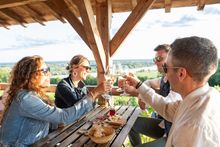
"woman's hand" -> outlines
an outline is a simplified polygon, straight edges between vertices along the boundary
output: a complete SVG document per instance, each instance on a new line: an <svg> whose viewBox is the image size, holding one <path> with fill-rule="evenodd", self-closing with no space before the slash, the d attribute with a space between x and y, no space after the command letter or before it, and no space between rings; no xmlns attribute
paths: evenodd
<svg viewBox="0 0 220 147"><path fill-rule="evenodd" d="M97 87L90 91L91 96L92 94L93 99L96 99L98 95L105 93L107 93L111 91L112 89L112 84L113 84L112 80L108 80L106 81L105 81L99 84Z"/></svg>
<svg viewBox="0 0 220 147"><path fill-rule="evenodd" d="M108 93L106 92L111 92L112 91L113 81L111 80L107 80L103 82L104 84L104 91L103 89L102 93L104 92Z"/></svg>

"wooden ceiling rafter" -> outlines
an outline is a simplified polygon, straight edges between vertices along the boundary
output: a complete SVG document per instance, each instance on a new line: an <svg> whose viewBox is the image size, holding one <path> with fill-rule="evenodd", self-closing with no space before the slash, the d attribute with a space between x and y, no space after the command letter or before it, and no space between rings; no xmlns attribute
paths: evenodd
<svg viewBox="0 0 220 147"><path fill-rule="evenodd" d="M88 0L84 0L78 1L80 0L74 0L74 2L77 6L80 12L80 13L86 34L87 38L91 48L97 64L97 68L100 73L104 73L106 69L106 58L103 46L98 29L96 24L95 15L94 15L91 2Z"/></svg>
<svg viewBox="0 0 220 147"><path fill-rule="evenodd" d="M198 0L197 10L200 11L204 9L205 5L205 0Z"/></svg>
<svg viewBox="0 0 220 147"><path fill-rule="evenodd" d="M27 23L23 18L13 11L7 8L3 8L5 9L1 9L0 11L6 15L8 16L6 17L12 18L10 19L14 20L20 24L21 26L26 27L24 24L28 24Z"/></svg>
<svg viewBox="0 0 220 147"><path fill-rule="evenodd" d="M128 35L131 31L144 15L149 8L151 7L155 0L141 0L143 1L139 1L136 6L125 21L116 33L112 39L110 43L110 56L112 57L116 51Z"/></svg>
<svg viewBox="0 0 220 147"><path fill-rule="evenodd" d="M89 45L86 34L84 28L83 24L82 23L79 19L79 18L75 16L75 15L68 6L65 1L57 0L53 0L55 1L50 1L56 3L54 4L54 8L56 8L56 11L60 11L59 12L62 16L66 18L66 19L78 34L81 38L87 45L88 47Z"/></svg>
<svg viewBox="0 0 220 147"><path fill-rule="evenodd" d="M0 9L5 8L16 7L28 4L31 4L37 2L46 1L48 0L0 0Z"/></svg>
<svg viewBox="0 0 220 147"><path fill-rule="evenodd" d="M137 0L130 0L131 2L132 8L135 8L137 4Z"/></svg>
<svg viewBox="0 0 220 147"><path fill-rule="evenodd" d="M165 5L164 3L165 7L165 11L166 13L171 12L171 5L172 1L170 0L165 0Z"/></svg>
<svg viewBox="0 0 220 147"><path fill-rule="evenodd" d="M18 16L22 17L22 19L27 21L29 23L40 22L46 22L41 20L37 19L31 15L28 14L21 9L22 6L24 6L28 5L41 14L42 18L46 19L46 21L59 20L64 23L65 23L65 19L53 10L53 7L46 5L47 0L0 0L0 11L1 9L5 9L7 8L14 11ZM173 8L186 7L193 6L197 7L198 10L203 10L206 4L207 5L216 4L220 3L220 0L156 0L150 9L165 9L165 12L169 12ZM111 0L112 4L112 13L131 12L137 4L137 3L143 1L141 0ZM73 0L59 0L61 1L65 1L71 10L76 16L77 17L81 17L79 13L79 11L77 7L73 2ZM0 16L1 19L7 21L10 25L16 25L20 24L20 22L14 19L2 17ZM92 4L94 15L96 12L96 1L99 2L106 1L104 0L89 0ZM25 15L22 14L24 13Z"/></svg>
<svg viewBox="0 0 220 147"><path fill-rule="evenodd" d="M0 21L1 19L1 23L3 26L7 26L5 27L8 28L6 27L12 25L5 19L1 18ZM0 15L2 15L6 17L11 18L5 14L4 13L0 11Z"/></svg>
<svg viewBox="0 0 220 147"><path fill-rule="evenodd" d="M6 26L9 25L5 20L0 19L0 26L4 27L4 28L9 30L10 29Z"/></svg>
<svg viewBox="0 0 220 147"><path fill-rule="evenodd" d="M101 1L100 0L96 2L96 19L97 27L99 31L100 36L103 46L105 52L106 60L106 68L109 64L110 56L110 49L109 51L110 43L110 33L112 18L112 5L111 0L107 0Z"/></svg>
<svg viewBox="0 0 220 147"><path fill-rule="evenodd" d="M33 9L27 5L24 5L20 7L22 8L30 14L28 15L32 15L31 16L35 21L44 26L46 25L42 22L47 21L45 19L40 16L38 12L37 12Z"/></svg>
<svg viewBox="0 0 220 147"><path fill-rule="evenodd" d="M75 16L80 16L79 11L77 7L72 0L64 0L64 1L72 12Z"/></svg>
<svg viewBox="0 0 220 147"><path fill-rule="evenodd" d="M52 2L51 4L51 1L48 0L44 2L45 5L54 16L63 23L66 23L65 19L63 18L61 14L60 15L58 11L57 13L57 9L56 11L55 6Z"/></svg>

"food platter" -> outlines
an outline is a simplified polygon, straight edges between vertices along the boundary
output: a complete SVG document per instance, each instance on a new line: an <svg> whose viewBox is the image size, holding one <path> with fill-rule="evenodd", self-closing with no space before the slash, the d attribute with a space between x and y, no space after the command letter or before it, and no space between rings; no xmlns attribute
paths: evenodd
<svg viewBox="0 0 220 147"><path fill-rule="evenodd" d="M98 144L104 144L108 142L113 139L113 138L116 134L117 130L118 129L126 124L126 120L122 118L122 116L115 113L111 113L112 110L110 109L108 113L106 115L100 116L93 120L92 123L92 127L86 132L88 133L84 133L84 135L88 135L90 139L94 142Z"/></svg>
<svg viewBox="0 0 220 147"><path fill-rule="evenodd" d="M106 120L105 121L105 122L111 125L113 125L114 128L114 126L118 127L123 126L126 122L126 120L122 118L122 117L118 115L115 115L110 117Z"/></svg>
<svg viewBox="0 0 220 147"><path fill-rule="evenodd" d="M109 142L115 135L115 129L109 126L102 125L98 124L94 124L96 125L93 125L91 129L89 131L88 135L92 141L98 144L103 144Z"/></svg>

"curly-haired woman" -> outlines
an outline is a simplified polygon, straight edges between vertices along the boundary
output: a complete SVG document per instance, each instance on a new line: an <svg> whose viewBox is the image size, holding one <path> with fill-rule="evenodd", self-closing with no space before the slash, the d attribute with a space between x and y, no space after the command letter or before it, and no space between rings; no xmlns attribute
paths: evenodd
<svg viewBox="0 0 220 147"><path fill-rule="evenodd" d="M59 123L70 124L84 114L89 111L93 108L93 103L95 99L91 93L89 96L82 99L76 103L71 107L65 109L61 109L53 106L50 101L45 94L45 88L50 85L50 69L45 63L42 57L34 55L22 58L14 67L11 73L10 86L8 92L8 96L5 103L5 107L3 117L1 121L0 136L0 146L13 146L24 147L29 145L44 137L48 134L49 126L50 123ZM106 90L103 82L100 89L104 91Z"/></svg>

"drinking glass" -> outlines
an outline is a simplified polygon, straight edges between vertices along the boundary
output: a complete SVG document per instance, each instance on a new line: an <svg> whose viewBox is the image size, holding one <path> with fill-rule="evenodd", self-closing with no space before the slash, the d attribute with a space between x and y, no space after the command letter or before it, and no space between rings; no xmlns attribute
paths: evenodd
<svg viewBox="0 0 220 147"><path fill-rule="evenodd" d="M105 76L105 80L109 81L108 80L114 81L115 79L113 72L113 68L112 67L108 67L104 75ZM108 100L108 102L110 105L109 101L112 97L112 93L110 92L106 92L102 94L103 98L106 98L104 99Z"/></svg>
<svg viewBox="0 0 220 147"><path fill-rule="evenodd" d="M123 84L122 88L123 88L122 92L123 90L123 93L119 95L121 96L127 96L130 94L126 93L125 87L126 89L125 85L126 87L126 81L123 77L124 76L129 74L129 68L126 64L123 68L123 72L121 76L121 77L123 78L118 80L122 80Z"/></svg>

